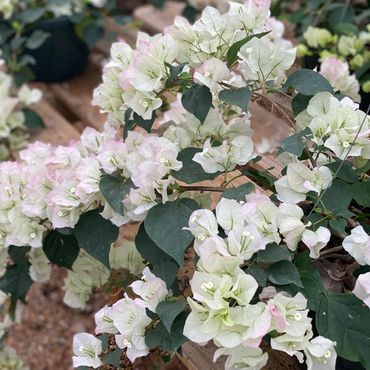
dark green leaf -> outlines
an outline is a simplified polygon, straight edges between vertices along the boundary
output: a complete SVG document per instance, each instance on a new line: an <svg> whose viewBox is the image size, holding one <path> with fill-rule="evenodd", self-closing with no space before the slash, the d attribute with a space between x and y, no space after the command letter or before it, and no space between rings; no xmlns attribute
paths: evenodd
<svg viewBox="0 0 370 370"><path fill-rule="evenodd" d="M207 86L195 84L192 87L184 91L182 97L182 104L185 109L189 112L193 114L202 123L204 122L212 105L212 94Z"/></svg>
<svg viewBox="0 0 370 370"><path fill-rule="evenodd" d="M182 72L187 63L183 63L179 65L175 66L172 65L168 63L166 63L166 66L169 68L170 74L166 82L166 86L170 86Z"/></svg>
<svg viewBox="0 0 370 370"><path fill-rule="evenodd" d="M258 252L257 254L257 258L259 262L266 263L274 263L283 260L288 260L291 256L291 254L287 249L280 246L276 244L271 244L267 245L266 249Z"/></svg>
<svg viewBox="0 0 370 370"><path fill-rule="evenodd" d="M242 46L244 45L255 37L257 38L261 38L266 35L270 33L270 31L266 31L268 32L264 32L256 34L251 35L233 44L229 49L226 56L227 63L229 67L233 65L237 60L238 58L238 54Z"/></svg>
<svg viewBox="0 0 370 370"><path fill-rule="evenodd" d="M222 90L219 94L219 98L220 100L230 104L235 105L241 108L242 110L247 111L249 102L251 96L251 92L249 88L248 87L244 87L242 88L230 90Z"/></svg>
<svg viewBox="0 0 370 370"><path fill-rule="evenodd" d="M365 207L370 207L370 182L359 182L352 185L353 197L358 204Z"/></svg>
<svg viewBox="0 0 370 370"><path fill-rule="evenodd" d="M370 369L370 358L369 354L370 342L370 310L366 305L352 294L338 294L328 292L320 295L319 306L316 315L316 324L319 334L336 342L336 350L339 356L351 361L360 362L366 369Z"/></svg>
<svg viewBox="0 0 370 370"><path fill-rule="evenodd" d="M165 281L168 288L170 288L175 281L179 267L175 262L169 261L160 261L157 255L157 261L153 266L153 271L154 275L160 278L164 281Z"/></svg>
<svg viewBox="0 0 370 370"><path fill-rule="evenodd" d="M329 226L336 231L343 234L346 234L345 227L346 229L347 223L346 219L342 218L337 218L339 219L333 219L329 221Z"/></svg>
<svg viewBox="0 0 370 370"><path fill-rule="evenodd" d="M294 116L296 116L300 113L306 109L312 96L309 96L300 94L296 94L293 98L291 103L292 109Z"/></svg>
<svg viewBox="0 0 370 370"><path fill-rule="evenodd" d="M192 6L190 5L186 5L182 13L183 16L191 22L194 22L196 19L197 13L198 15L198 10Z"/></svg>
<svg viewBox="0 0 370 370"><path fill-rule="evenodd" d="M150 133L156 117L156 115L154 111L150 119L146 120L144 119L136 113L133 114L133 122L137 125L143 128L149 133Z"/></svg>
<svg viewBox="0 0 370 370"><path fill-rule="evenodd" d="M32 110L28 108L22 109L25 116L25 120L24 124L27 128L31 129L35 129L44 128L45 126L43 120L39 114Z"/></svg>
<svg viewBox="0 0 370 370"><path fill-rule="evenodd" d="M28 252L29 252L31 248L29 247L10 246L8 249L8 254L11 259L14 263L15 264L22 268L26 269L27 271L30 266L30 263L28 259Z"/></svg>
<svg viewBox="0 0 370 370"><path fill-rule="evenodd" d="M46 11L46 7L40 7L36 8L33 8L22 11L17 17L22 23L26 24L30 24L35 22L41 18L45 13Z"/></svg>
<svg viewBox="0 0 370 370"><path fill-rule="evenodd" d="M109 255L111 244L118 239L119 232L119 228L104 218L100 215L101 209L96 209L87 212L81 216L75 228L75 234L82 248L90 255L100 261L109 268Z"/></svg>
<svg viewBox="0 0 370 370"><path fill-rule="evenodd" d="M105 174L100 178L99 188L103 196L108 203L114 211L121 215L124 215L123 206L123 200L130 191L130 189L134 187L134 185L130 179L126 181L116 176Z"/></svg>
<svg viewBox="0 0 370 370"><path fill-rule="evenodd" d="M267 279L266 273L265 272L261 267L257 266L252 266L245 270L245 272L253 277L261 287L266 287Z"/></svg>
<svg viewBox="0 0 370 370"><path fill-rule="evenodd" d="M50 37L50 34L46 32L39 30L35 30L27 40L25 44L26 48L33 50L39 48L46 40L46 39Z"/></svg>
<svg viewBox="0 0 370 370"><path fill-rule="evenodd" d="M303 287L297 267L293 263L289 261L280 261L275 263L266 271L268 279L271 283L278 285L282 285L293 284L299 287Z"/></svg>
<svg viewBox="0 0 370 370"><path fill-rule="evenodd" d="M353 197L352 189L351 186L342 180L338 179L335 179L330 187L326 190L325 194L321 197L321 202L325 207L329 211L333 213L334 215L339 214L345 210L347 210L350 203Z"/></svg>
<svg viewBox="0 0 370 370"><path fill-rule="evenodd" d="M102 359L104 364L108 364L113 365L116 369L120 368L120 361L122 352L123 351L118 348L117 347L114 351L108 352L104 355Z"/></svg>
<svg viewBox="0 0 370 370"><path fill-rule="evenodd" d="M55 229L48 233L48 234L43 241L43 250L49 261L61 267L65 267L71 269L74 262L78 256L80 250L77 239L73 236L69 235L64 235L57 231Z"/></svg>
<svg viewBox="0 0 370 370"><path fill-rule="evenodd" d="M336 162L329 163L331 164L326 165L332 172L336 174L336 178L337 177L347 182L352 183L357 182L358 178L358 177L354 171L351 163L347 161L343 161L338 158L334 158ZM340 166L340 168L339 172L337 172L339 168Z"/></svg>
<svg viewBox="0 0 370 370"><path fill-rule="evenodd" d="M252 192L253 192L255 187L253 183L249 182L247 183L242 185L236 188L232 188L228 189L223 192L222 191L221 197L228 199L233 199L237 201L244 201L244 203L246 199L246 195Z"/></svg>
<svg viewBox="0 0 370 370"><path fill-rule="evenodd" d="M194 239L191 233L183 228L188 226L190 215L191 217L192 212L199 208L198 204L194 200L186 198L181 198L179 200L156 205L155 207L151 208L144 222L145 228L148 235L157 245L161 249L175 260L180 265L183 263L184 253Z"/></svg>
<svg viewBox="0 0 370 370"><path fill-rule="evenodd" d="M205 172L200 164L192 160L196 153L202 152L202 149L190 147L182 150L178 155L177 159L183 163L183 167L178 171L173 171L173 177L188 184L190 184L207 180L212 180L216 178L220 173L210 174Z"/></svg>
<svg viewBox="0 0 370 370"><path fill-rule="evenodd" d="M162 251L155 243L155 242L150 239L145 230L144 224L143 222L140 226L139 230L135 239L135 244L137 249L140 254L146 261L150 262L153 266L160 263L162 261L173 261L173 259L167 254Z"/></svg>
<svg viewBox="0 0 370 370"><path fill-rule="evenodd" d="M184 298L180 300L175 302L165 301L159 303L156 309L156 311L161 321L169 333L171 333L172 326L175 320L181 312L183 312L187 306L187 302Z"/></svg>
<svg viewBox="0 0 370 370"><path fill-rule="evenodd" d="M15 265L7 266L5 274L0 278L0 290L12 296L15 300L19 299L24 302L27 293L33 282L29 274L28 267L26 270L23 266Z"/></svg>
<svg viewBox="0 0 370 370"><path fill-rule="evenodd" d="M313 136L312 132L311 131L308 127L304 129L304 130L290 136L282 141L281 148L285 151L297 156L301 156L305 146L306 146L307 142L311 140Z"/></svg>
<svg viewBox="0 0 370 370"><path fill-rule="evenodd" d="M334 94L334 91L332 87L325 77L324 77L319 73L312 70L306 69L300 69L289 76L287 80L281 90L287 92L289 88L293 88L303 95L312 96L320 92L326 91Z"/></svg>

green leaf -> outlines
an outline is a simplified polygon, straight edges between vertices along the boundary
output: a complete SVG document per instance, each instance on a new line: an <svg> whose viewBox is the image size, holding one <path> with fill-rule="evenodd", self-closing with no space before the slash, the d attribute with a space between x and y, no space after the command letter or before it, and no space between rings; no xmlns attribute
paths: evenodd
<svg viewBox="0 0 370 370"><path fill-rule="evenodd" d="M186 5L182 13L183 16L191 22L193 22L195 21L198 14L198 10L192 6L190 5Z"/></svg>
<svg viewBox="0 0 370 370"><path fill-rule="evenodd" d="M104 364L108 364L112 365L116 368L120 368L120 363L122 351L118 348L117 347L114 351L108 352L104 355L102 359Z"/></svg>
<svg viewBox="0 0 370 370"><path fill-rule="evenodd" d="M111 244L117 240L119 233L119 228L104 218L100 215L101 209L94 209L83 214L80 218L75 228L75 235L82 248L90 255L100 261L109 268L109 255Z"/></svg>
<svg viewBox="0 0 370 370"><path fill-rule="evenodd" d="M312 96L320 92L326 91L334 94L334 91L328 80L319 73L312 70L306 69L300 69L289 76L282 88L282 91L288 91L290 87L293 88L303 95Z"/></svg>
<svg viewBox="0 0 370 370"><path fill-rule="evenodd" d="M25 10L18 14L17 17L22 23L26 24L30 24L35 22L41 18L45 13L46 11L46 7L39 7L37 8L33 8Z"/></svg>
<svg viewBox="0 0 370 370"><path fill-rule="evenodd" d="M336 161L326 165L333 173L333 174L336 173L336 177L350 183L354 183L358 181L358 177L354 171L351 163L347 161L343 161L335 156L334 160ZM337 172L339 168L340 166L340 169L338 173Z"/></svg>
<svg viewBox="0 0 370 370"><path fill-rule="evenodd" d="M207 180L212 180L216 178L220 173L210 174L205 172L200 164L192 160L196 153L202 152L202 149L190 147L182 150L178 155L177 160L183 162L183 167L178 171L173 171L172 176L178 180L182 181L188 184L190 184Z"/></svg>
<svg viewBox="0 0 370 370"><path fill-rule="evenodd" d="M312 139L313 135L311 130L308 127L303 130L297 133L290 136L282 141L281 148L285 151L297 156L301 156L305 146L306 146L307 142Z"/></svg>
<svg viewBox="0 0 370 370"><path fill-rule="evenodd" d="M175 281L179 267L175 262L169 261L159 261L157 256L157 262L153 266L153 274L161 279L166 282L167 287L170 288Z"/></svg>
<svg viewBox="0 0 370 370"><path fill-rule="evenodd" d="M199 208L198 204L194 200L186 198L181 198L176 201L168 202L164 204L159 204L150 209L144 223L145 229L148 235L157 245L161 249L175 260L180 266L183 262L184 258L184 253L194 239L191 233L183 228L188 226L190 215L191 217L192 212Z"/></svg>
<svg viewBox="0 0 370 370"><path fill-rule="evenodd" d="M165 301L159 303L156 309L156 311L162 323L169 333L171 333L172 326L176 318L184 311L187 306L187 302L184 298L180 300L175 302Z"/></svg>
<svg viewBox="0 0 370 370"><path fill-rule="evenodd" d="M103 196L108 203L114 211L121 215L124 215L123 206L122 202L125 197L130 191L130 189L134 187L134 185L130 179L126 181L122 181L122 179L117 176L105 174L100 178L99 188Z"/></svg>
<svg viewBox="0 0 370 370"><path fill-rule="evenodd" d="M35 30L27 40L25 44L26 48L33 50L39 48L50 36L50 34L46 32L39 30Z"/></svg>
<svg viewBox="0 0 370 370"><path fill-rule="evenodd" d="M61 267L65 267L71 269L75 260L78 256L80 250L77 239L73 236L69 235L64 235L59 232L55 230L51 230L48 234L43 241L43 250L49 261Z"/></svg>
<svg viewBox="0 0 370 370"><path fill-rule="evenodd" d="M252 192L253 192L255 187L253 183L249 182L247 183L242 185L236 188L231 188L226 190L222 192L221 197L224 198L229 199L233 199L237 201L244 201L244 203L246 199L246 195Z"/></svg>
<svg viewBox="0 0 370 370"><path fill-rule="evenodd" d="M142 223L139 228L138 232L135 239L135 244L137 249L140 254L146 261L150 262L153 266L160 263L162 261L173 261L173 259L167 254L162 251L148 235L145 230L144 223Z"/></svg>
<svg viewBox="0 0 370 370"><path fill-rule="evenodd" d="M266 35L270 33L270 31L266 31L268 32L264 32L256 34L251 35L233 44L229 49L226 56L227 63L229 67L233 65L237 60L239 51L243 45L244 45L255 37L257 38L261 38Z"/></svg>
<svg viewBox="0 0 370 370"><path fill-rule="evenodd" d="M257 254L257 258L259 262L266 263L273 263L284 260L288 260L291 256L291 253L286 249L276 244L270 244L268 245L267 245L266 249L258 252Z"/></svg>
<svg viewBox="0 0 370 370"><path fill-rule="evenodd" d="M321 197L321 202L325 207L325 209L336 215L348 209L348 207L353 197L352 188L351 186L342 180L339 179L335 179L330 187L326 190L325 194Z"/></svg>
<svg viewBox="0 0 370 370"><path fill-rule="evenodd" d="M143 128L149 133L150 133L156 117L156 113L154 111L150 119L146 120L144 119L136 113L133 114L133 120L135 124Z"/></svg>
<svg viewBox="0 0 370 370"><path fill-rule="evenodd" d="M247 87L243 87L243 88L228 90L222 90L219 94L219 99L227 103L240 107L243 111L247 111L249 102L251 96L251 92L249 88Z"/></svg>
<svg viewBox="0 0 370 370"><path fill-rule="evenodd" d="M266 287L267 279L266 273L265 272L261 267L257 266L253 266L246 269L245 272L253 277L261 287Z"/></svg>
<svg viewBox="0 0 370 370"><path fill-rule="evenodd" d="M169 76L166 82L166 85L167 87L171 85L178 77L182 72L187 63L183 63L176 66L171 65L173 64L165 63L169 70L170 71Z"/></svg>
<svg viewBox="0 0 370 370"><path fill-rule="evenodd" d="M178 350L188 339L182 334L185 323L187 317L187 313L182 312L175 320L172 326L171 334L168 332L164 325L160 322L157 326L153 328L148 330L145 336L145 341L148 347L151 349L158 347L166 351L174 352Z"/></svg>
<svg viewBox="0 0 370 370"><path fill-rule="evenodd" d="M292 109L294 116L296 116L307 108L308 105L310 100L311 100L312 96L303 95L298 93L293 98L291 102Z"/></svg>
<svg viewBox="0 0 370 370"><path fill-rule="evenodd" d="M28 259L28 255L27 255L31 248L29 247L10 246L8 249L8 254L11 259L14 263L15 264L27 270L30 267L30 263Z"/></svg>
<svg viewBox="0 0 370 370"><path fill-rule="evenodd" d="M26 108L22 110L25 116L25 121L24 123L27 128L31 129L35 129L44 128L45 126L43 120L39 114L32 110L30 109Z"/></svg>
<svg viewBox="0 0 370 370"><path fill-rule="evenodd" d="M192 87L184 91L182 95L182 104L185 109L196 117L202 123L204 122L212 105L212 94L207 86L196 84L195 83Z"/></svg>
<svg viewBox="0 0 370 370"><path fill-rule="evenodd" d="M340 233L345 234L346 234L345 227L346 229L347 223L346 219L342 218L337 218L339 219L335 219L329 220L329 226L333 229Z"/></svg>
<svg viewBox="0 0 370 370"><path fill-rule="evenodd" d="M369 354L370 342L370 310L366 305L352 294L344 294L332 293L320 294L319 306L316 315L316 324L319 334L337 342L336 348L338 355L350 361L359 362L368 370L370 367L370 358Z"/></svg>
<svg viewBox="0 0 370 370"><path fill-rule="evenodd" d="M353 197L358 204L365 207L370 207L370 182L359 182L352 185Z"/></svg>
<svg viewBox="0 0 370 370"><path fill-rule="evenodd" d="M289 261L280 261L275 263L270 267L266 271L268 279L271 283L278 285L284 285L293 284L299 287L303 287L297 267L293 263Z"/></svg>
<svg viewBox="0 0 370 370"><path fill-rule="evenodd" d="M33 282L29 274L29 264L27 268L23 266L14 264L7 267L4 275L0 279L0 290L12 296L15 300L19 299L25 302L25 298L27 293Z"/></svg>

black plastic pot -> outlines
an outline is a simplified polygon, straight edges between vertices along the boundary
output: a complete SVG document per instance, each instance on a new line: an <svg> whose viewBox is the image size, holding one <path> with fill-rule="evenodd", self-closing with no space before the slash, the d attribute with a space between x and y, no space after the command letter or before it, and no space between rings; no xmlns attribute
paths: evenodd
<svg viewBox="0 0 370 370"><path fill-rule="evenodd" d="M41 21L26 33L31 33L36 30L41 30L47 32L50 36L37 50L26 50L25 53L30 55L36 60L35 64L30 67L35 76L35 80L48 83L55 82L59 82L67 80L82 73L86 66L89 54L89 50L87 46L77 35L73 24L68 17L60 17L62 18Z"/></svg>

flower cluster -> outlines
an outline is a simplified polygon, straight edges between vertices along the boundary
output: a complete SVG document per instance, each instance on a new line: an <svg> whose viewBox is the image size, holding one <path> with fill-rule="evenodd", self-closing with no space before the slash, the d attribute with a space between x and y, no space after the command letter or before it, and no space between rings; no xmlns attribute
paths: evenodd
<svg viewBox="0 0 370 370"><path fill-rule="evenodd" d="M295 50L289 41L282 39L284 28L282 23L273 18L269 18L269 1L247 1L244 5L231 2L228 12L221 14L216 8L206 7L199 20L192 25L184 18L177 17L173 25L166 28L164 34L151 37L143 33L139 33L135 50L123 41L112 45L111 60L105 67L103 75L103 83L95 90L93 103L101 107L102 111L109 114L109 120L125 122L125 114L128 109L146 120L151 119L154 111L163 106L163 102L167 99L163 93L177 91L179 86L192 80L208 87L214 94L220 91L223 83L235 85L242 75L244 79L258 85L267 86L280 85L285 79L285 73L293 63L295 58ZM227 52L232 45L250 35L252 39L239 50L238 61L231 72L227 64ZM170 65L180 69L177 78L172 78ZM269 33L256 38L251 36L262 32ZM240 73L236 80L235 73Z"/></svg>
<svg viewBox="0 0 370 370"><path fill-rule="evenodd" d="M94 333L98 334L106 333L115 335L115 341L118 347L126 350L127 357L133 362L136 358L144 356L150 352L145 342L145 336L146 328L151 324L152 320L147 316L146 309L155 312L157 305L166 298L169 293L166 287L165 282L152 274L147 266L143 271L143 275L141 280L135 281L131 284L131 288L138 298L133 299L126 295L111 306L105 306L95 314L96 329ZM74 336L73 347L74 351L73 364L74 367L83 366L99 367L102 363L99 356L102 352L102 345L99 339L90 334L85 333L81 333Z"/></svg>
<svg viewBox="0 0 370 370"><path fill-rule="evenodd" d="M0 112L0 161L7 159L15 150L23 149L26 145L28 136L26 124L26 117L23 109L39 101L42 95L41 91L37 89L30 89L27 85L23 85L20 89L15 88L12 77L3 71L1 71L1 65L3 64L0 59L0 94L1 106L2 108Z"/></svg>
<svg viewBox="0 0 370 370"><path fill-rule="evenodd" d="M359 82L354 74L350 74L350 71L358 73L363 91L368 93L370 90L369 80L361 71L367 64L370 60L370 53L367 48L370 42L370 24L364 29L356 35L352 33L339 35L331 32L325 28L322 28L309 26L303 35L304 41L298 47L298 54L301 56L317 56L321 62L320 70L328 79L337 90L359 102L361 99L358 94L360 86Z"/></svg>
<svg viewBox="0 0 370 370"><path fill-rule="evenodd" d="M184 333L193 342L204 344L211 340L219 348L215 354L215 360L220 355L229 355L225 368L246 367L253 365L254 369L261 369L267 364L268 356L259 348L263 337L268 333L272 336L271 343L272 348L285 352L303 362L303 351L309 369L315 369L315 363L324 363L326 369L335 369L336 355L333 342L323 337L313 338L311 320L308 316L307 300L300 292L292 297L275 291L271 298L256 303L255 298L259 286L255 278L243 270L255 253L266 248L270 242L280 243L279 233L285 236L284 240L291 250L295 249L305 230L305 225L299 220L304 214L299 207L283 203L278 207L265 195L251 194L246 197L246 202L241 204L233 200L221 199L216 208L216 216L210 210L197 210L190 216L189 229L196 239L195 249L199 257L196 271L191 281L193 298L187 298L192 310L185 324ZM219 226L223 229L226 239L219 235Z"/></svg>
<svg viewBox="0 0 370 370"><path fill-rule="evenodd" d="M317 94L310 100L306 110L300 113L296 118L297 126L301 129L308 127L312 133L312 139L317 146L323 146L330 150L339 158L343 159L347 157L361 157L366 159L370 159L370 149L369 130L370 118L362 111L358 109L358 104L354 103L350 98L346 97L341 100L326 92L322 92Z"/></svg>

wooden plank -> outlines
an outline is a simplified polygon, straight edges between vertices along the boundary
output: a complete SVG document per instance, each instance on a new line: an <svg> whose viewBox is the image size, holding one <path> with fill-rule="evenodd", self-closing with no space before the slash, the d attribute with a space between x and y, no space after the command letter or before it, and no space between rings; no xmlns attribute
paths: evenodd
<svg viewBox="0 0 370 370"><path fill-rule="evenodd" d="M80 136L80 133L62 116L52 107L46 101L42 101L39 103L34 105L32 108L43 118L46 128L41 130L35 134L31 138L31 142L40 141L46 142L55 145L67 145L73 140L78 140Z"/></svg>
<svg viewBox="0 0 370 370"><path fill-rule="evenodd" d="M154 34L158 33L162 33L165 28L173 23L176 16L181 15L185 5L184 3L169 1L167 1L165 7L162 9L158 9L151 5L145 5L137 8L134 12L134 17L139 20L143 21L144 23L142 28L149 32Z"/></svg>

